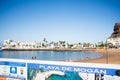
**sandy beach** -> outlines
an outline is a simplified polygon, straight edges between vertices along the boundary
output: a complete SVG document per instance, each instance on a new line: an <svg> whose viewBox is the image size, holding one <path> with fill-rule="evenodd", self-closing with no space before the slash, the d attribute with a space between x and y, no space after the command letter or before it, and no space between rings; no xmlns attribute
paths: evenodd
<svg viewBox="0 0 120 80"><path fill-rule="evenodd" d="M110 64L120 64L120 49L106 49L108 50L104 49L98 49L94 50L89 50L93 52L98 52L102 54L103 56L99 58L95 59L91 59L79 60L78 60L74 62L79 62L92 63L97 63Z"/></svg>

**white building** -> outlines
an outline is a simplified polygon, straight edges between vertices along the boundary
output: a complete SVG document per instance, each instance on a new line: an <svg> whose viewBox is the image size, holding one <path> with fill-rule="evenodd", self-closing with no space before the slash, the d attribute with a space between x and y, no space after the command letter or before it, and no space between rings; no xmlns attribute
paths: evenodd
<svg viewBox="0 0 120 80"><path fill-rule="evenodd" d="M116 37L118 38L109 38L107 39L107 43L111 43L116 47L120 48L120 37Z"/></svg>
<svg viewBox="0 0 120 80"><path fill-rule="evenodd" d="M41 48L43 46L41 44L43 43L31 42L15 42L12 40L5 40L3 44L3 47L6 48L19 48L20 49L24 48L25 50L25 48L30 49L37 48Z"/></svg>

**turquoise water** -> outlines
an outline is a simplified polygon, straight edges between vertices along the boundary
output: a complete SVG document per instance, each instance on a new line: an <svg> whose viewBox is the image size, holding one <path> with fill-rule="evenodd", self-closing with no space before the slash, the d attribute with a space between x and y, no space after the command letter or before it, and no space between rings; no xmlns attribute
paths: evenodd
<svg viewBox="0 0 120 80"><path fill-rule="evenodd" d="M53 75L46 80L82 80L82 79L78 74L77 72L65 72L65 76Z"/></svg>
<svg viewBox="0 0 120 80"><path fill-rule="evenodd" d="M81 80L83 79L79 76L78 72L72 72L68 71L63 73L65 73L65 75L61 76L62 75L57 75L53 74L49 77L46 79L44 80ZM28 68L28 74L27 79L30 80L35 80L34 77L35 79L36 75L35 73L42 70L38 69L36 69ZM44 72L44 71L45 70L41 71Z"/></svg>
<svg viewBox="0 0 120 80"><path fill-rule="evenodd" d="M59 61L64 60L68 61L66 60L82 60L88 58L93 59L94 58L98 58L102 56L102 55L98 53L86 52L70 52L68 51L64 52L50 51L0 51L0 58L7 58L22 59L31 59L44 60Z"/></svg>

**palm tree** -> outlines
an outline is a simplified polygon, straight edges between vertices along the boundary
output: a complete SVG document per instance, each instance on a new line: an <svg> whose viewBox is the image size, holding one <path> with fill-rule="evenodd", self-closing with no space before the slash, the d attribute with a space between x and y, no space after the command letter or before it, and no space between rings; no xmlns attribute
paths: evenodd
<svg viewBox="0 0 120 80"><path fill-rule="evenodd" d="M59 41L60 45L62 45L62 47L65 47L65 43L67 42L63 41Z"/></svg>
<svg viewBox="0 0 120 80"><path fill-rule="evenodd" d="M43 42L47 43L48 42L45 37L43 40Z"/></svg>

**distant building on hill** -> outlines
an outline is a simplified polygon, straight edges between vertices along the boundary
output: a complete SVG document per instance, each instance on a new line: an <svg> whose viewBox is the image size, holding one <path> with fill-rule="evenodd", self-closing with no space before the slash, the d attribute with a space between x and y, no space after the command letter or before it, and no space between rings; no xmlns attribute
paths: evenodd
<svg viewBox="0 0 120 80"><path fill-rule="evenodd" d="M17 50L17 48L21 49L25 48L24 49L26 48L27 49L40 48L42 47L42 44L41 43L33 42L15 42L12 40L4 40L3 47L6 48L16 48Z"/></svg>
<svg viewBox="0 0 120 80"><path fill-rule="evenodd" d="M30 50L34 50L38 49L36 50L41 49L77 49L81 50L83 49L87 49L90 48L88 49L96 48L96 45L94 44L86 43L82 43L84 44L78 43L70 44L64 41L54 42L47 43L45 42L35 42L37 41L31 42L20 42L18 41L16 42L12 40L4 40L3 47L2 45L2 50L11 50L9 49L13 50L16 49L14 50L18 50L22 49L27 50L27 49Z"/></svg>
<svg viewBox="0 0 120 80"><path fill-rule="evenodd" d="M117 48L120 48L120 23L116 23L114 27L114 31L111 35L107 40L107 43L110 44L111 44Z"/></svg>

